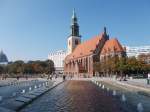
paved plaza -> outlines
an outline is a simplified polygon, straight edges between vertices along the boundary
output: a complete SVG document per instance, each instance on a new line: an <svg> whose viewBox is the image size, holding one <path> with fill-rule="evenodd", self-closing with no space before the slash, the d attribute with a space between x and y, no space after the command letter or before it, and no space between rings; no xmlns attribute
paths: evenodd
<svg viewBox="0 0 150 112"><path fill-rule="evenodd" d="M118 81L112 78L79 78L67 79L64 83L61 77L56 79L54 77L53 80L49 80L38 78L36 79L30 79L28 80L22 79L18 81L14 79L9 79L1 82L0 93L0 111L7 112L44 112L149 112L150 110L149 104L150 98L149 85L146 85L146 81L143 79L134 79L126 81ZM7 85L3 85L4 82Z"/></svg>

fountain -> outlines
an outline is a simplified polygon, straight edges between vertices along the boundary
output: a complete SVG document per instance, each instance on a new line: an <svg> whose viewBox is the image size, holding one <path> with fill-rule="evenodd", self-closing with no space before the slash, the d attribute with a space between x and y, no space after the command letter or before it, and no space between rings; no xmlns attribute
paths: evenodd
<svg viewBox="0 0 150 112"><path fill-rule="evenodd" d="M124 94L122 94L121 99L122 102L125 102L126 100L126 98Z"/></svg>
<svg viewBox="0 0 150 112"><path fill-rule="evenodd" d="M105 89L105 86L103 84L102 89Z"/></svg>
<svg viewBox="0 0 150 112"><path fill-rule="evenodd" d="M37 89L37 86L35 84L34 88Z"/></svg>
<svg viewBox="0 0 150 112"><path fill-rule="evenodd" d="M99 83L99 87L101 87L101 83Z"/></svg>
<svg viewBox="0 0 150 112"><path fill-rule="evenodd" d="M117 91L113 90L113 94L111 95L116 96L116 92Z"/></svg>
<svg viewBox="0 0 150 112"><path fill-rule="evenodd" d="M29 91L33 90L31 89L33 88L29 87Z"/></svg>
<svg viewBox="0 0 150 112"><path fill-rule="evenodd" d="M24 88L21 93L24 94L25 92Z"/></svg>
<svg viewBox="0 0 150 112"><path fill-rule="evenodd" d="M140 112L144 112L144 109L142 103L138 103L137 106L137 111Z"/></svg>
<svg viewBox="0 0 150 112"><path fill-rule="evenodd" d="M3 99L2 96L0 96L0 103Z"/></svg>

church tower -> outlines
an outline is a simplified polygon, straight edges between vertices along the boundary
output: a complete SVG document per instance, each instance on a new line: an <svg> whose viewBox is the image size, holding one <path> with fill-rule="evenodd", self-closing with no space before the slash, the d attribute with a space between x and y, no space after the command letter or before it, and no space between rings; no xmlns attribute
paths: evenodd
<svg viewBox="0 0 150 112"><path fill-rule="evenodd" d="M73 12L71 24L71 34L68 39L68 54L72 53L78 44L79 45L81 42L81 37L79 33L79 25L78 24L76 14L74 9Z"/></svg>

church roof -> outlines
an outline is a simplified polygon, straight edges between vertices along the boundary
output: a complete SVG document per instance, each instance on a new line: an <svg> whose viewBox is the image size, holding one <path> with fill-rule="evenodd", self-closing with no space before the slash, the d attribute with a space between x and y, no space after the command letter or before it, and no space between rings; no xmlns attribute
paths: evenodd
<svg viewBox="0 0 150 112"><path fill-rule="evenodd" d="M112 39L106 41L106 42L103 48L102 49L101 54L104 54L112 52L120 52L124 51L123 47L122 46L116 38L112 38Z"/></svg>
<svg viewBox="0 0 150 112"><path fill-rule="evenodd" d="M93 54L93 52L96 48L96 47L101 39L102 39L103 35L103 33L90 39L78 45L73 52L74 53L72 53L65 58L68 60L69 60L82 57Z"/></svg>

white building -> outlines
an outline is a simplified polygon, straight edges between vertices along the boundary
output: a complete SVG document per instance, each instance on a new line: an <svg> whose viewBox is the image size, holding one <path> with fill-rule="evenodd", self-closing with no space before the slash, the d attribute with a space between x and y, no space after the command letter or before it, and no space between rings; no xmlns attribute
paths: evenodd
<svg viewBox="0 0 150 112"><path fill-rule="evenodd" d="M48 59L52 60L54 63L54 65L57 73L57 70L59 72L63 72L63 62L67 54L67 52L63 50L58 50L60 51L53 52L48 55Z"/></svg>
<svg viewBox="0 0 150 112"><path fill-rule="evenodd" d="M126 46L126 52L128 57L136 56L134 57L136 57L141 54L149 54L150 52L150 46L136 46L132 47L130 46Z"/></svg>

